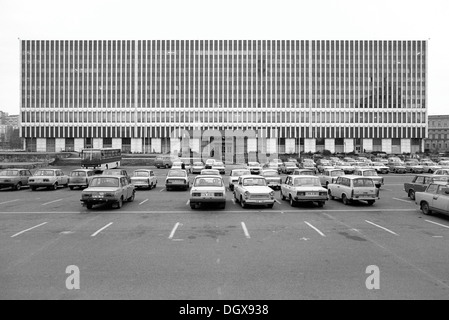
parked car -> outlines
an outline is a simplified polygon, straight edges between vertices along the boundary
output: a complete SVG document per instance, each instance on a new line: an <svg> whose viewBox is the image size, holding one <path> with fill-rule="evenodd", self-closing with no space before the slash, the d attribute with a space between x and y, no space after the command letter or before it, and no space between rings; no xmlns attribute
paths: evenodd
<svg viewBox="0 0 449 320"><path fill-rule="evenodd" d="M319 178L315 176L287 176L285 182L281 186L281 199L289 201L292 207L296 206L296 204L301 203L315 202L319 207L323 207L328 198L327 190L321 186L321 183Z"/></svg>
<svg viewBox="0 0 449 320"><path fill-rule="evenodd" d="M431 161L424 161L420 162L420 164L423 168L425 173L432 173L439 169L441 169L441 166L437 165L435 162Z"/></svg>
<svg viewBox="0 0 449 320"><path fill-rule="evenodd" d="M204 162L194 162L192 166L192 168L191 172L194 174L202 173L201 172L201 170L205 169L205 167L203 163Z"/></svg>
<svg viewBox="0 0 449 320"><path fill-rule="evenodd" d="M336 163L335 166L336 169L340 169L344 171L346 175L347 174L351 174L353 173L355 168L350 164L346 162L340 161Z"/></svg>
<svg viewBox="0 0 449 320"><path fill-rule="evenodd" d="M155 158L154 164L158 169L161 168L171 168L173 163L176 159L175 157L171 156L160 156Z"/></svg>
<svg viewBox="0 0 449 320"><path fill-rule="evenodd" d="M327 188L330 183L335 183L338 177L341 176L345 175L344 171L340 169L336 169L335 168L331 169L328 169L324 170L323 174L319 176L320 182L322 186Z"/></svg>
<svg viewBox="0 0 449 320"><path fill-rule="evenodd" d="M189 188L189 181L188 174L186 170L176 169L170 169L167 174L165 182L166 190L169 191L173 189L181 189L188 190Z"/></svg>
<svg viewBox="0 0 449 320"><path fill-rule="evenodd" d="M316 175L316 171L312 169L295 169L292 174L293 175Z"/></svg>
<svg viewBox="0 0 449 320"><path fill-rule="evenodd" d="M122 206L124 201L133 202L135 197L135 189L134 185L129 183L127 177L123 176L104 176L102 175L93 177L88 188L83 190L81 196L82 205L87 207L87 209L92 209L93 205L102 204L110 204L119 210Z"/></svg>
<svg viewBox="0 0 449 320"><path fill-rule="evenodd" d="M319 173L322 173L326 168L330 168L333 167L332 161L331 160L323 159L319 159L321 160L317 161L317 169Z"/></svg>
<svg viewBox="0 0 449 320"><path fill-rule="evenodd" d="M59 187L68 187L69 177L60 169L37 169L33 176L29 177L28 181L29 187L30 185L31 190L35 191L38 187L46 187L47 189L51 189L55 190Z"/></svg>
<svg viewBox="0 0 449 320"><path fill-rule="evenodd" d="M386 165L388 166L391 173L404 174L406 173L406 168L403 162L390 162Z"/></svg>
<svg viewBox="0 0 449 320"><path fill-rule="evenodd" d="M425 215L433 214L431 213L436 212L443 214L449 215L449 184L446 182L436 182L430 184L425 191L420 192L416 192L415 197L415 202L420 208Z"/></svg>
<svg viewBox="0 0 449 320"><path fill-rule="evenodd" d="M205 163L205 169L212 169L212 167L216 160L214 159L207 159Z"/></svg>
<svg viewBox="0 0 449 320"><path fill-rule="evenodd" d="M374 162L370 164L371 169L372 168L375 169L378 174L388 174L390 169L386 166L384 162Z"/></svg>
<svg viewBox="0 0 449 320"><path fill-rule="evenodd" d="M118 169L108 169L103 171L102 175L123 176L127 177L128 183L131 183L131 179L126 170L124 169L120 169L116 168Z"/></svg>
<svg viewBox="0 0 449 320"><path fill-rule="evenodd" d="M297 165L295 163L291 162L284 162L282 166L281 167L281 172L285 174L289 174L293 173L294 170L297 169Z"/></svg>
<svg viewBox="0 0 449 320"><path fill-rule="evenodd" d="M248 164L247 166L251 173L251 174L258 175L260 174L262 170L262 166L257 162L248 162Z"/></svg>
<svg viewBox="0 0 449 320"><path fill-rule="evenodd" d="M268 187L266 181L264 177L256 175L251 175L247 176L240 176L237 184L234 189L234 197L236 202L241 204L243 209L249 205L264 205L271 209L274 205L275 199L275 193L272 189Z"/></svg>
<svg viewBox="0 0 449 320"><path fill-rule="evenodd" d="M263 169L270 169L278 171L278 173L281 173L281 169L282 163L278 162L268 162L270 163L266 163L263 167Z"/></svg>
<svg viewBox="0 0 449 320"><path fill-rule="evenodd" d="M316 166L315 162L311 159L303 159L300 165L300 168L304 169L308 169L316 171Z"/></svg>
<svg viewBox="0 0 449 320"><path fill-rule="evenodd" d="M86 188L88 187L91 180L95 174L95 170L89 169L74 169L70 174L68 186L69 186L70 190L72 190L76 187L82 188Z"/></svg>
<svg viewBox="0 0 449 320"><path fill-rule="evenodd" d="M190 193L190 205L191 209L195 209L201 205L210 204L214 204L218 205L220 209L224 209L226 205L226 191L224 183L222 177L214 175L210 176L204 175L199 175L194 179Z"/></svg>
<svg viewBox="0 0 449 320"><path fill-rule="evenodd" d="M5 169L0 171L0 188L11 188L14 190L19 190L23 187L28 186L29 179L32 175L29 169L23 169L17 168L19 169L10 168L12 169Z"/></svg>
<svg viewBox="0 0 449 320"><path fill-rule="evenodd" d="M384 184L384 178L377 175L377 173L374 169L368 168L359 168L361 169L356 169L353 174L353 175L366 177L371 178L374 182L376 187L379 188Z"/></svg>
<svg viewBox="0 0 449 320"><path fill-rule="evenodd" d="M275 190L280 190L281 186L281 178L277 170L269 169L264 169L266 170L262 170L261 175L262 176L264 177L269 187Z"/></svg>
<svg viewBox="0 0 449 320"><path fill-rule="evenodd" d="M220 176L220 172L218 170L214 169L203 169L200 173L200 175L216 175Z"/></svg>
<svg viewBox="0 0 449 320"><path fill-rule="evenodd" d="M449 176L440 175L426 174L419 174L414 176L411 182L408 182L404 183L404 190L408 196L411 200L415 200L415 196L416 192L421 192L425 191L429 184L430 184L436 181L449 181Z"/></svg>
<svg viewBox="0 0 449 320"><path fill-rule="evenodd" d="M434 174L435 175L449 175L449 169L439 169L435 171Z"/></svg>
<svg viewBox="0 0 449 320"><path fill-rule="evenodd" d="M229 188L232 192L234 189L234 187L236 183L237 183L240 176L249 175L251 175L251 171L250 173L249 169L234 169L232 170L231 171L229 181Z"/></svg>
<svg viewBox="0 0 449 320"><path fill-rule="evenodd" d="M442 169L449 169L449 161L447 160L441 160L438 164L441 168Z"/></svg>
<svg viewBox="0 0 449 320"><path fill-rule="evenodd" d="M219 161L214 161L216 162L212 165L212 169L218 170L220 174L225 174L226 170L226 168L223 162Z"/></svg>
<svg viewBox="0 0 449 320"><path fill-rule="evenodd" d="M379 199L379 189L374 185L374 181L370 178L363 177L359 176L350 175L346 176L339 176L336 182L328 185L328 193L331 200L337 198L342 199L342 202L346 205L350 204L353 201L366 201L368 205L373 205L375 201Z"/></svg>
<svg viewBox="0 0 449 320"><path fill-rule="evenodd" d="M157 179L155 175L153 170L143 169L137 169L136 171L135 169L131 178L131 183L134 185L136 189L139 188L147 188L151 190L157 186Z"/></svg>

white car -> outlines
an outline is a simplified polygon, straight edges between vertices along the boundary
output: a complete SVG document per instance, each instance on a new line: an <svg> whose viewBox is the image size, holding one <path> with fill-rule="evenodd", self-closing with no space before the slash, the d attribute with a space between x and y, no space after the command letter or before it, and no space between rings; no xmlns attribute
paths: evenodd
<svg viewBox="0 0 449 320"><path fill-rule="evenodd" d="M201 169L200 175L215 175L220 176L220 172L218 170L214 169L203 169L202 171Z"/></svg>
<svg viewBox="0 0 449 320"><path fill-rule="evenodd" d="M195 209L202 205L209 204L214 204L218 205L220 209L225 209L226 203L226 192L224 183L222 177L214 175L210 176L206 175L198 175L194 180L190 193L190 200L189 200L191 209Z"/></svg>
<svg viewBox="0 0 449 320"><path fill-rule="evenodd" d="M216 160L214 159L207 159L205 163L205 169L211 169L213 164L214 164Z"/></svg>
<svg viewBox="0 0 449 320"><path fill-rule="evenodd" d="M251 173L256 175L260 174L262 170L262 166L257 162L248 162L248 164L247 166Z"/></svg>
<svg viewBox="0 0 449 320"><path fill-rule="evenodd" d="M189 164L185 164L184 162L180 161L174 161L172 165L171 169L178 169L185 170L189 172L191 172L191 168Z"/></svg>
<svg viewBox="0 0 449 320"><path fill-rule="evenodd" d="M437 165L435 162L431 161L424 161L420 162L420 164L424 169L424 173L432 173L439 169L441 169L441 166Z"/></svg>
<svg viewBox="0 0 449 320"><path fill-rule="evenodd" d="M266 170L262 170L261 176L263 176L266 180L269 187L275 190L280 190L281 188L281 178L277 170L269 169L264 169Z"/></svg>
<svg viewBox="0 0 449 320"><path fill-rule="evenodd" d="M449 169L449 161L445 160L443 160L438 163L438 164L441 168L442 169Z"/></svg>
<svg viewBox="0 0 449 320"><path fill-rule="evenodd" d="M143 169L138 169L133 172L133 174L131 177L131 183L137 188L147 188L152 189L156 187L157 185L157 180L153 170Z"/></svg>
<svg viewBox="0 0 449 320"><path fill-rule="evenodd" d="M69 186L70 190L72 190L76 187L82 188L86 188L88 187L90 182L95 175L95 171L91 169L74 169L70 174L68 186Z"/></svg>
<svg viewBox="0 0 449 320"><path fill-rule="evenodd" d="M353 201L360 201L358 200L366 201L369 205L373 205L375 201L379 199L379 189L375 186L374 182L371 178L351 175L345 176L340 176L335 183L328 185L328 193L331 200L337 198L342 199L342 202L346 205L350 204Z"/></svg>
<svg viewBox="0 0 449 320"><path fill-rule="evenodd" d="M439 169L434 172L434 175L449 175L449 168L445 169Z"/></svg>
<svg viewBox="0 0 449 320"><path fill-rule="evenodd" d="M243 209L249 205L264 205L271 209L274 205L275 199L275 192L268 186L264 177L256 175L251 175L247 176L240 176L237 184L234 189L234 196L236 203L240 203Z"/></svg>
<svg viewBox="0 0 449 320"><path fill-rule="evenodd" d="M291 206L294 207L298 203L305 203L313 202L317 203L319 207L322 207L328 199L328 194L326 189L321 186L320 179L316 176L287 176L286 180L281 186L281 199L289 201Z"/></svg>
<svg viewBox="0 0 449 320"><path fill-rule="evenodd" d="M181 189L188 190L189 186L189 180L188 175L186 170L176 169L170 169L167 174L165 184L167 192L173 189Z"/></svg>
<svg viewBox="0 0 449 320"><path fill-rule="evenodd" d="M340 169L336 169L332 168L333 169L328 169L324 170L323 174L319 176L320 181L322 186L327 188L330 183L335 183L339 176L341 176L345 175L344 171Z"/></svg>
<svg viewBox="0 0 449 320"><path fill-rule="evenodd" d="M424 192L416 192L415 197L415 202L420 208L425 215L433 214L431 212L436 212L444 214L449 216L449 185L445 182L437 182L429 185Z"/></svg>
<svg viewBox="0 0 449 320"><path fill-rule="evenodd" d="M211 169L218 170L220 174L225 174L226 167L225 167L224 163L219 161L215 161L215 163L213 164Z"/></svg>
<svg viewBox="0 0 449 320"><path fill-rule="evenodd" d="M379 188L384 184L384 178L377 175L377 173L374 169L364 168L359 168L361 169L356 169L353 174L354 175L360 176L367 177L371 178L374 182L376 187Z"/></svg>
<svg viewBox="0 0 449 320"><path fill-rule="evenodd" d="M344 171L346 175L347 174L351 174L353 173L355 168L350 164L345 162L339 161L341 162L337 162L335 166L336 169L340 169Z"/></svg>
<svg viewBox="0 0 449 320"><path fill-rule="evenodd" d="M60 186L64 187L68 187L69 177L63 173L61 169L40 169L35 172L33 176L28 179L28 183L30 187L33 191L40 187L46 187L47 189L51 189L55 190Z"/></svg>
<svg viewBox="0 0 449 320"><path fill-rule="evenodd" d="M376 170L377 173L386 174L390 173L389 172L389 167L386 166L384 162L374 162L370 164L370 167Z"/></svg>
<svg viewBox="0 0 449 320"><path fill-rule="evenodd" d="M237 183L240 176L247 175L251 175L251 171L250 173L249 169L234 169L232 170L231 171L229 181L229 188L232 192L234 189L234 187L236 183Z"/></svg>
<svg viewBox="0 0 449 320"><path fill-rule="evenodd" d="M199 173L201 173L201 170L205 169L205 167L203 163L204 162L194 162L192 166L191 172L194 174Z"/></svg>

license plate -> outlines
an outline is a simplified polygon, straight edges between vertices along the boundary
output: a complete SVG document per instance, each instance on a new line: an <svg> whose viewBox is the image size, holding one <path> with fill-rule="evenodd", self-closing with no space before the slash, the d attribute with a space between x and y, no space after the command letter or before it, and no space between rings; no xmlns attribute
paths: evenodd
<svg viewBox="0 0 449 320"><path fill-rule="evenodd" d="M317 196L320 194L317 192L306 192L306 196Z"/></svg>

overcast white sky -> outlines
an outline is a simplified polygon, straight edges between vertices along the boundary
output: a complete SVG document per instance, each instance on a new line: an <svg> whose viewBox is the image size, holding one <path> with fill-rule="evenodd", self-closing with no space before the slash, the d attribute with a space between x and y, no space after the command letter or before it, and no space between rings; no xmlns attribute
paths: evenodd
<svg viewBox="0 0 449 320"><path fill-rule="evenodd" d="M18 39L54 40L71 39L119 40L134 39L146 40L155 39L232 39L353 40L429 40L429 69L428 92L429 114L449 114L449 0L371 0L315 0L311 1L273 0L227 0L223 1L209 0L78 0L74 1L56 0L0 0L0 110L18 115L20 107L20 47Z"/></svg>

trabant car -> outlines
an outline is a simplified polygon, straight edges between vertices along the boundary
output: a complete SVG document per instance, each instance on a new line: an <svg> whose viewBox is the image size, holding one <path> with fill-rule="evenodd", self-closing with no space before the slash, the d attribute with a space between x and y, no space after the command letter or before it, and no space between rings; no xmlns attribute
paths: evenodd
<svg viewBox="0 0 449 320"><path fill-rule="evenodd" d="M220 174L225 174L226 168L223 162L219 161L215 161L215 163L213 164L211 169L218 170Z"/></svg>
<svg viewBox="0 0 449 320"><path fill-rule="evenodd" d="M315 175L316 173L316 171L312 169L295 169L292 174L293 175Z"/></svg>
<svg viewBox="0 0 449 320"><path fill-rule="evenodd" d="M353 174L354 175L362 176L371 178L374 182L376 187L379 188L384 184L384 178L377 175L377 173L374 169L366 168L359 168L361 169L356 169Z"/></svg>
<svg viewBox="0 0 449 320"><path fill-rule="evenodd" d="M408 196L411 200L415 200L415 193L425 191L429 184L430 184L436 181L447 181L449 180L449 176L442 175L426 174L419 174L414 176L411 182L408 182L404 183L404 190Z"/></svg>
<svg viewBox="0 0 449 320"><path fill-rule="evenodd" d="M355 168L349 163L340 161L336 163L335 166L336 169L340 169L344 171L346 175L347 174L351 174L353 173Z"/></svg>
<svg viewBox="0 0 449 320"><path fill-rule="evenodd" d="M201 170L205 169L205 167L203 163L204 162L194 162L192 166L191 173L196 174L202 173L201 172Z"/></svg>
<svg viewBox="0 0 449 320"><path fill-rule="evenodd" d="M262 170L262 166L257 162L248 162L248 166L247 166L251 173L252 174L259 175Z"/></svg>
<svg viewBox="0 0 449 320"><path fill-rule="evenodd" d="M147 188L151 190L157 186L157 179L155 175L153 170L145 169L138 169L133 171L133 173L131 177L131 182L135 187L136 188Z"/></svg>
<svg viewBox="0 0 449 320"><path fill-rule="evenodd" d="M416 192L415 199L415 203L419 206L423 213L423 214L428 215L434 212L443 213L441 214L449 215L449 184L446 182L436 182L429 185L425 191L421 192Z"/></svg>
<svg viewBox="0 0 449 320"><path fill-rule="evenodd" d="M234 190L234 187L236 183L237 183L240 176L247 175L251 175L251 172L248 170L250 169L233 169L230 174L229 181L229 190L232 191Z"/></svg>
<svg viewBox="0 0 449 320"><path fill-rule="evenodd" d="M247 176L240 176L237 184L234 189L234 197L236 202L241 204L243 209L249 205L264 205L271 209L274 205L275 199L275 193L272 189L268 187L266 181L264 177L257 175L251 175Z"/></svg>
<svg viewBox="0 0 449 320"><path fill-rule="evenodd" d="M386 165L388 166L391 173L404 174L406 173L406 168L403 162L395 161L397 162L392 161L394 162L390 162Z"/></svg>
<svg viewBox="0 0 449 320"><path fill-rule="evenodd" d="M165 182L166 190L169 191L173 189L181 189L188 190L189 188L189 181L188 174L186 170L172 169L170 169L167 174Z"/></svg>
<svg viewBox="0 0 449 320"><path fill-rule="evenodd" d="M205 163L205 169L212 169L212 165L214 164L216 160L214 159L207 159Z"/></svg>
<svg viewBox="0 0 449 320"><path fill-rule="evenodd" d="M379 199L379 189L375 186L374 182L371 178L352 175L338 177L336 182L328 185L328 192L329 196L332 200L336 198L342 199L342 202L346 205L350 204L353 201L366 201L368 205L373 205L375 201Z"/></svg>
<svg viewBox="0 0 449 320"><path fill-rule="evenodd" d="M345 175L344 171L340 169L326 169L328 170L324 170L323 174L319 176L320 181L322 186L327 188L329 183L335 183L338 177L341 176Z"/></svg>
<svg viewBox="0 0 449 320"><path fill-rule="evenodd" d="M262 170L261 175L262 176L266 179L267 185L271 188L275 190L280 190L281 186L281 178L277 170L269 169L264 169L266 170Z"/></svg>
<svg viewBox="0 0 449 320"><path fill-rule="evenodd" d="M439 169L435 171L434 174L437 175L449 175L449 169Z"/></svg>
<svg viewBox="0 0 449 320"><path fill-rule="evenodd" d="M100 175L92 178L92 179L88 188L83 190L81 196L82 205L87 207L87 209L92 209L93 205L102 204L110 204L119 210L122 206L124 201L130 202L134 201L135 195L135 186L129 183L127 177L123 176L106 176Z"/></svg>
<svg viewBox="0 0 449 320"><path fill-rule="evenodd" d="M102 175L122 176L125 176L127 179L129 184L131 181L130 177L125 169L108 169L103 171Z"/></svg>
<svg viewBox="0 0 449 320"><path fill-rule="evenodd" d="M423 168L425 173L432 173L439 169L441 169L441 166L437 165L435 162L431 161L421 161L420 164Z"/></svg>
<svg viewBox="0 0 449 320"><path fill-rule="evenodd" d="M47 189L51 189L55 190L60 186L64 187L68 187L69 178L62 170L58 169L37 169L33 176L29 178L28 183L32 191L34 191L40 187L46 187Z"/></svg>
<svg viewBox="0 0 449 320"><path fill-rule="evenodd" d="M201 169L200 175L216 175L220 176L220 172L218 170L214 169L203 169L202 171Z"/></svg>
<svg viewBox="0 0 449 320"><path fill-rule="evenodd" d="M370 164L371 169L372 168L375 169L378 174L388 174L390 170L389 167L386 166L384 162L374 162Z"/></svg>
<svg viewBox="0 0 449 320"><path fill-rule="evenodd" d="M296 164L293 162L284 162L282 166L281 167L281 172L285 174L292 174L294 170L298 168Z"/></svg>
<svg viewBox="0 0 449 320"><path fill-rule="evenodd" d="M75 169L70 173L68 187L69 185L70 190L72 190L76 187L83 188L87 188L93 176L95 176L95 170L89 169Z"/></svg>
<svg viewBox="0 0 449 320"><path fill-rule="evenodd" d="M406 161L404 164L407 173L415 173L417 174L424 173L424 167L421 165L416 161Z"/></svg>
<svg viewBox="0 0 449 320"><path fill-rule="evenodd" d="M293 207L300 203L307 203L312 202L317 203L318 207L322 207L328 199L327 190L321 186L320 179L316 176L287 176L285 182L281 186L281 199L289 201L291 206Z"/></svg>
<svg viewBox="0 0 449 320"><path fill-rule="evenodd" d="M189 200L191 209L196 209L201 205L210 204L214 204L218 205L220 209L224 209L226 205L226 191L225 186L223 180L221 176L211 175L212 176L204 175L198 175L194 179L190 193L190 200Z"/></svg>
<svg viewBox="0 0 449 320"><path fill-rule="evenodd" d="M28 186L29 177L33 176L28 169L16 169L12 168L10 169L5 169L0 171L0 188L11 188L14 190L19 190L23 187Z"/></svg>
<svg viewBox="0 0 449 320"><path fill-rule="evenodd" d="M443 160L438 163L438 164L441 168L442 169L449 169L449 161L447 160Z"/></svg>

